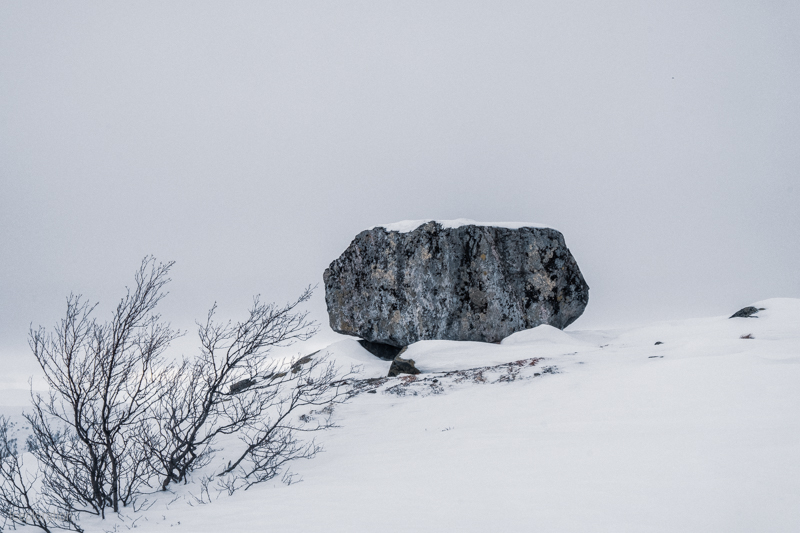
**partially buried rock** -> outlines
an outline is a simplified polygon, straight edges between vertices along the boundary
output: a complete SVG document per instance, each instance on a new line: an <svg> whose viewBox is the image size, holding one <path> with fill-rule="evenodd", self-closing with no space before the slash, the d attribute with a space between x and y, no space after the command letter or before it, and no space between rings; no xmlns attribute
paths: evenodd
<svg viewBox="0 0 800 533"><path fill-rule="evenodd" d="M587 305L589 289L560 232L550 228L521 224L484 224L460 220L456 221L421 221L373 228L360 233L345 251L324 273L326 300L331 326L337 332L359 337L369 342L400 347L422 340L434 339L497 342L515 332L545 324L563 329L579 317Z"/></svg>
<svg viewBox="0 0 800 533"><path fill-rule="evenodd" d="M741 309L728 318L741 318L748 317L759 318L754 316L760 309L752 306L748 306Z"/></svg>
<svg viewBox="0 0 800 533"><path fill-rule="evenodd" d="M419 374L420 370L415 367L415 361L412 359L404 359L398 356L393 359L393 360L389 370L388 377L394 377L400 374Z"/></svg>
<svg viewBox="0 0 800 533"><path fill-rule="evenodd" d="M230 386L229 394L236 394L245 390L251 387L257 383L253 380L248 378L248 379L241 380L235 383Z"/></svg>

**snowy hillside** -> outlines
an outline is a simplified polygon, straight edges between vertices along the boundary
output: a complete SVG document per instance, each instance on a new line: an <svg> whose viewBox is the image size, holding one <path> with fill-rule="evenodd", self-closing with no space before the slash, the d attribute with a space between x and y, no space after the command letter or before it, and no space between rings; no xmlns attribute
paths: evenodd
<svg viewBox="0 0 800 533"><path fill-rule="evenodd" d="M368 355L355 341L345 340L329 346L329 355L342 365L363 364L361 393L336 410L339 427L319 436L326 450L313 459L294 463L291 469L303 482L286 485L275 481L191 507L197 486L179 487L175 494L161 495L147 512L124 512L121 520L84 521L88 531L116 530L210 532L232 531L319 532L425 531L658 532L800 532L800 299L772 299L753 304L764 309L754 318L719 317L676 321L613 331L560 331L546 325L510 336L499 345L428 340L411 346L403 356L414 359L423 374L383 380L390 364Z"/></svg>

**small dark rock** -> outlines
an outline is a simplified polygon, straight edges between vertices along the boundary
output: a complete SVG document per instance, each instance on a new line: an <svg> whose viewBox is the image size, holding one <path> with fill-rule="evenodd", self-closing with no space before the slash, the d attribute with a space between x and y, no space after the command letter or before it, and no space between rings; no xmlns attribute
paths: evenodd
<svg viewBox="0 0 800 533"><path fill-rule="evenodd" d="M393 359L392 364L389 370L388 377L394 377L400 374L419 374L420 370L415 367L415 361L412 359L404 359L398 356Z"/></svg>
<svg viewBox="0 0 800 533"><path fill-rule="evenodd" d="M655 341L655 345L660 345L665 344L661 341L657 341L656 343Z"/></svg>
<svg viewBox="0 0 800 533"><path fill-rule="evenodd" d="M375 390L370 390L368 391L367 392L367 393L372 394L377 394L377 391Z"/></svg>
<svg viewBox="0 0 800 533"><path fill-rule="evenodd" d="M291 369L292 373L298 373L301 367L312 360L312 356L319 352L315 352L299 359L292 365Z"/></svg>
<svg viewBox="0 0 800 533"><path fill-rule="evenodd" d="M728 318L744 318L746 317L759 318L752 315L756 314L760 310L764 310L752 306L748 306L741 309Z"/></svg>
<svg viewBox="0 0 800 533"><path fill-rule="evenodd" d="M251 387L257 383L253 380L248 378L237 382L231 385L229 392L231 394L236 394L245 390Z"/></svg>
<svg viewBox="0 0 800 533"><path fill-rule="evenodd" d="M398 355L404 351L405 347L399 347L387 344L377 342L373 342L365 340L358 340L359 344L372 354L381 359L386 360L393 360Z"/></svg>
<svg viewBox="0 0 800 533"><path fill-rule="evenodd" d="M534 373L535 378L537 376L541 376L541 374L539 373Z"/></svg>

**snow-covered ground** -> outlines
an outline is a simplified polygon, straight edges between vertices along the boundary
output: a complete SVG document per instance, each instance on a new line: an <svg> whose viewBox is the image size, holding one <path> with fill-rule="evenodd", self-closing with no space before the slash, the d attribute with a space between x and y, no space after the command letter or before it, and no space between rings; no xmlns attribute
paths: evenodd
<svg viewBox="0 0 800 533"><path fill-rule="evenodd" d="M140 531L405 532L409 531L674 532L800 532L800 299L772 299L753 304L764 309L754 318L719 317L668 322L614 331L561 331L545 326L512 335L499 345L437 341L419 342L402 355L414 359L423 374L369 382L375 393L364 392L336 410L339 427L319 436L326 450L313 459L294 463L291 469L304 481L287 486L278 480L201 505L189 506L191 486L160 498L147 512L125 513L122 520L86 521L88 531L123 530L134 525ZM330 345L329 355L343 365L363 364L365 378L384 377L390 364L372 357L351 339Z"/></svg>

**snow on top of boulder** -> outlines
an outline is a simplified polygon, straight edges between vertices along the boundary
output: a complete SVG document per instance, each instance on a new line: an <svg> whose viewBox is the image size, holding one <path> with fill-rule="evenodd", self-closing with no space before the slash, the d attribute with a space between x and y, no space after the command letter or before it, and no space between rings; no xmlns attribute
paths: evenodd
<svg viewBox="0 0 800 533"><path fill-rule="evenodd" d="M537 223L523 222L479 222L471 219L461 218L460 219L448 220L423 219L417 220L408 220L387 224L382 224L371 227L367 229L383 228L388 231L407 233L415 230L420 226L429 222L436 222L446 229L452 229L470 225L478 226L495 227L511 229L518 229L526 227L531 228L551 228L551 226Z"/></svg>

